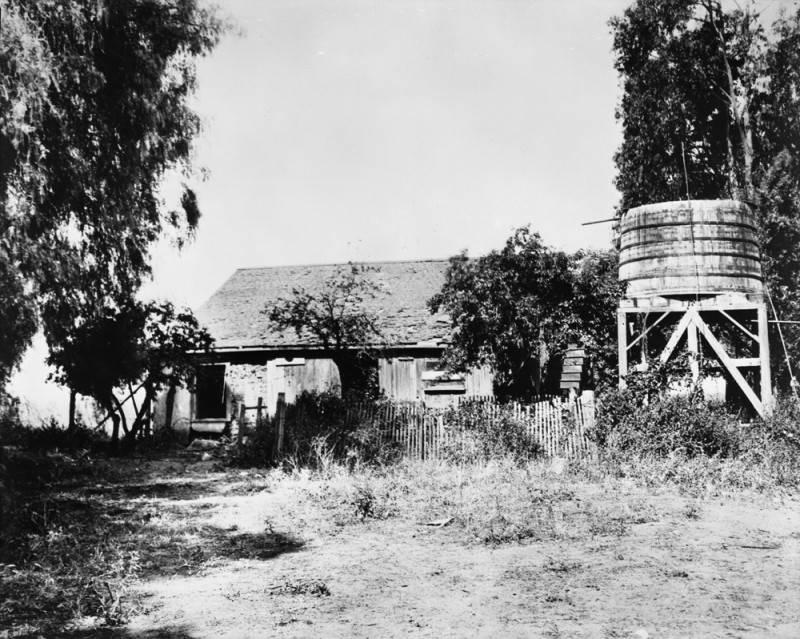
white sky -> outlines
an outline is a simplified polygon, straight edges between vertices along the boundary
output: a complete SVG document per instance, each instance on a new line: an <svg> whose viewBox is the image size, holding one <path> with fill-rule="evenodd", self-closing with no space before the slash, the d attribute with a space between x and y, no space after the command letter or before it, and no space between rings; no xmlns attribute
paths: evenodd
<svg viewBox="0 0 800 639"><path fill-rule="evenodd" d="M610 217L617 201L612 157L621 137L613 116L619 93L607 21L630 4L627 0L226 0L220 3L242 32L226 36L210 57L199 62L196 106L206 124L197 148L197 165L209 170L208 180L195 186L203 215L195 241L180 252L166 241L154 254L154 280L144 294L198 307L239 267L251 266L449 257L465 248L474 256L500 247L515 228L529 223L548 244L567 249L609 246L610 225L582 227L580 222ZM67 401L59 389L45 385L44 343L38 338L11 390L32 400L43 413L64 410Z"/></svg>
<svg viewBox="0 0 800 639"><path fill-rule="evenodd" d="M154 283L147 293L199 306L236 268L249 266L448 257L466 248L473 256L501 246L514 228L529 223L550 244L573 250L583 246L606 247L610 238L609 226L580 227L582 221L610 217L618 197L613 185L612 155L621 138L613 115L618 93L607 20L628 5L626 0L565 1L561 0L228 0L222 4L244 32L226 37L212 56L200 63L197 106L206 124L198 146L198 164L210 170L209 180L196 186L203 215L196 241L180 253L168 245L157 252Z"/></svg>

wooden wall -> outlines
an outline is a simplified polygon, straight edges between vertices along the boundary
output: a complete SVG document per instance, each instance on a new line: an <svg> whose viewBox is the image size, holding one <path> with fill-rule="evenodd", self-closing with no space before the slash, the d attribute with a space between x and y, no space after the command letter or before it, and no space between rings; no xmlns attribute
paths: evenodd
<svg viewBox="0 0 800 639"><path fill-rule="evenodd" d="M341 385L338 369L331 359L319 358L275 358L264 364L228 363L225 374L226 418L230 418L236 404L255 407L261 397L267 415L274 414L279 393L284 393L287 403L293 403L302 391L340 393ZM432 406L444 406L463 396L493 396L493 376L487 367L475 369L464 375L452 375L436 370L437 359L428 357L395 357L378 359L379 387L388 398L402 402L423 402ZM195 419L193 398L186 389L178 390L173 415L173 428L185 431ZM157 402L155 420L156 427L164 424L164 393Z"/></svg>
<svg viewBox="0 0 800 639"><path fill-rule="evenodd" d="M437 405L448 404L454 397L471 396L493 396L493 375L488 367L475 368L465 374L450 374L440 369L436 358L408 357L384 358L379 360L379 380L380 388L387 397L397 401L418 401Z"/></svg>

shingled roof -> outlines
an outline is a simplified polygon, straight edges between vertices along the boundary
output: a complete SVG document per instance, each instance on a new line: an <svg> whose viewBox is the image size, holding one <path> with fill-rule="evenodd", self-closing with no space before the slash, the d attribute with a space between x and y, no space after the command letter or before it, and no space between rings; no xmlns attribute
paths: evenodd
<svg viewBox="0 0 800 639"><path fill-rule="evenodd" d="M287 348L317 346L312 336L304 334L298 337L294 330L276 331L263 311L267 305L281 298L291 298L293 289L303 289L311 293L322 288L326 280L346 265L329 264L238 269L211 297L197 312L198 319L211 333L215 339L217 348ZM446 340L449 333L449 318L445 315L431 315L426 302L441 289L448 261L442 260L370 263L364 276L381 285L382 292L373 299L364 301L365 311L376 314L381 332L393 345L435 345Z"/></svg>

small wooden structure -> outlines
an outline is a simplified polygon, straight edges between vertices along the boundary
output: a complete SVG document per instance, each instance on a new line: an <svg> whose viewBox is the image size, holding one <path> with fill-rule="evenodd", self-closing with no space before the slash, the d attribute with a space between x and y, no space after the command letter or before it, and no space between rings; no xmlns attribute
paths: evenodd
<svg viewBox="0 0 800 639"><path fill-rule="evenodd" d="M569 344L564 356L560 381L560 389L562 392L567 391L573 391L579 393L583 386L585 380L587 369L587 359L585 349L581 348L576 344Z"/></svg>
<svg viewBox="0 0 800 639"><path fill-rule="evenodd" d="M619 384L624 387L626 376L638 358L642 368L653 355L666 362L685 349L692 380L696 384L700 375L700 362L708 348L715 359L718 373L733 382L760 416L765 415L772 398L766 304L755 222L752 211L743 203L731 200L689 200L646 205L631 209L623 214L619 224L620 244L619 279L628 283L625 299L621 301L618 312Z"/></svg>

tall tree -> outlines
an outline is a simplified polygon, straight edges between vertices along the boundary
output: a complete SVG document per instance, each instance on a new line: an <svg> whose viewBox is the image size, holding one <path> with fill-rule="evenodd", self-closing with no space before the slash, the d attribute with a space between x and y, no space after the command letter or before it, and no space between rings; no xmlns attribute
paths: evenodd
<svg viewBox="0 0 800 639"><path fill-rule="evenodd" d="M620 16L610 21L614 37L615 66L621 77L623 91L617 114L623 130L623 142L615 157L618 171L616 183L622 195L620 209L657 201L691 198L736 198L748 202L757 213L766 281L782 320L800 320L800 293L796 284L800 276L800 8L790 15L783 14L770 28L764 25L756 2L727 9L714 0L637 0ZM800 363L800 330L793 324L784 327L792 360ZM788 382L780 348L773 348L779 381Z"/></svg>
<svg viewBox="0 0 800 639"><path fill-rule="evenodd" d="M167 174L191 176L192 142L200 128L199 119L187 102L195 87L195 58L212 50L225 26L212 10L200 7L198 0L131 0L125 3L108 0L0 0L0 264L6 276L0 296L15 288L26 292L19 299L23 310L3 327L15 335L0 355L0 381L9 374L30 338L33 318L40 319L51 348L58 348L80 324L103 320L101 309L125 309L150 270L149 254L153 244L166 228L175 228L182 240L191 234L200 216L194 192L185 187L180 214L163 206L159 190Z"/></svg>
<svg viewBox="0 0 800 639"><path fill-rule="evenodd" d="M369 308L369 302L384 292L384 288L369 275L379 269L372 267L350 264L346 267L339 268L315 290L293 289L290 297L276 300L264 310L273 326L279 331L293 329L299 338L305 338L317 345L321 345L330 355L339 370L342 396L374 396L377 392L377 374L375 351L386 339L378 324L378 317Z"/></svg>

